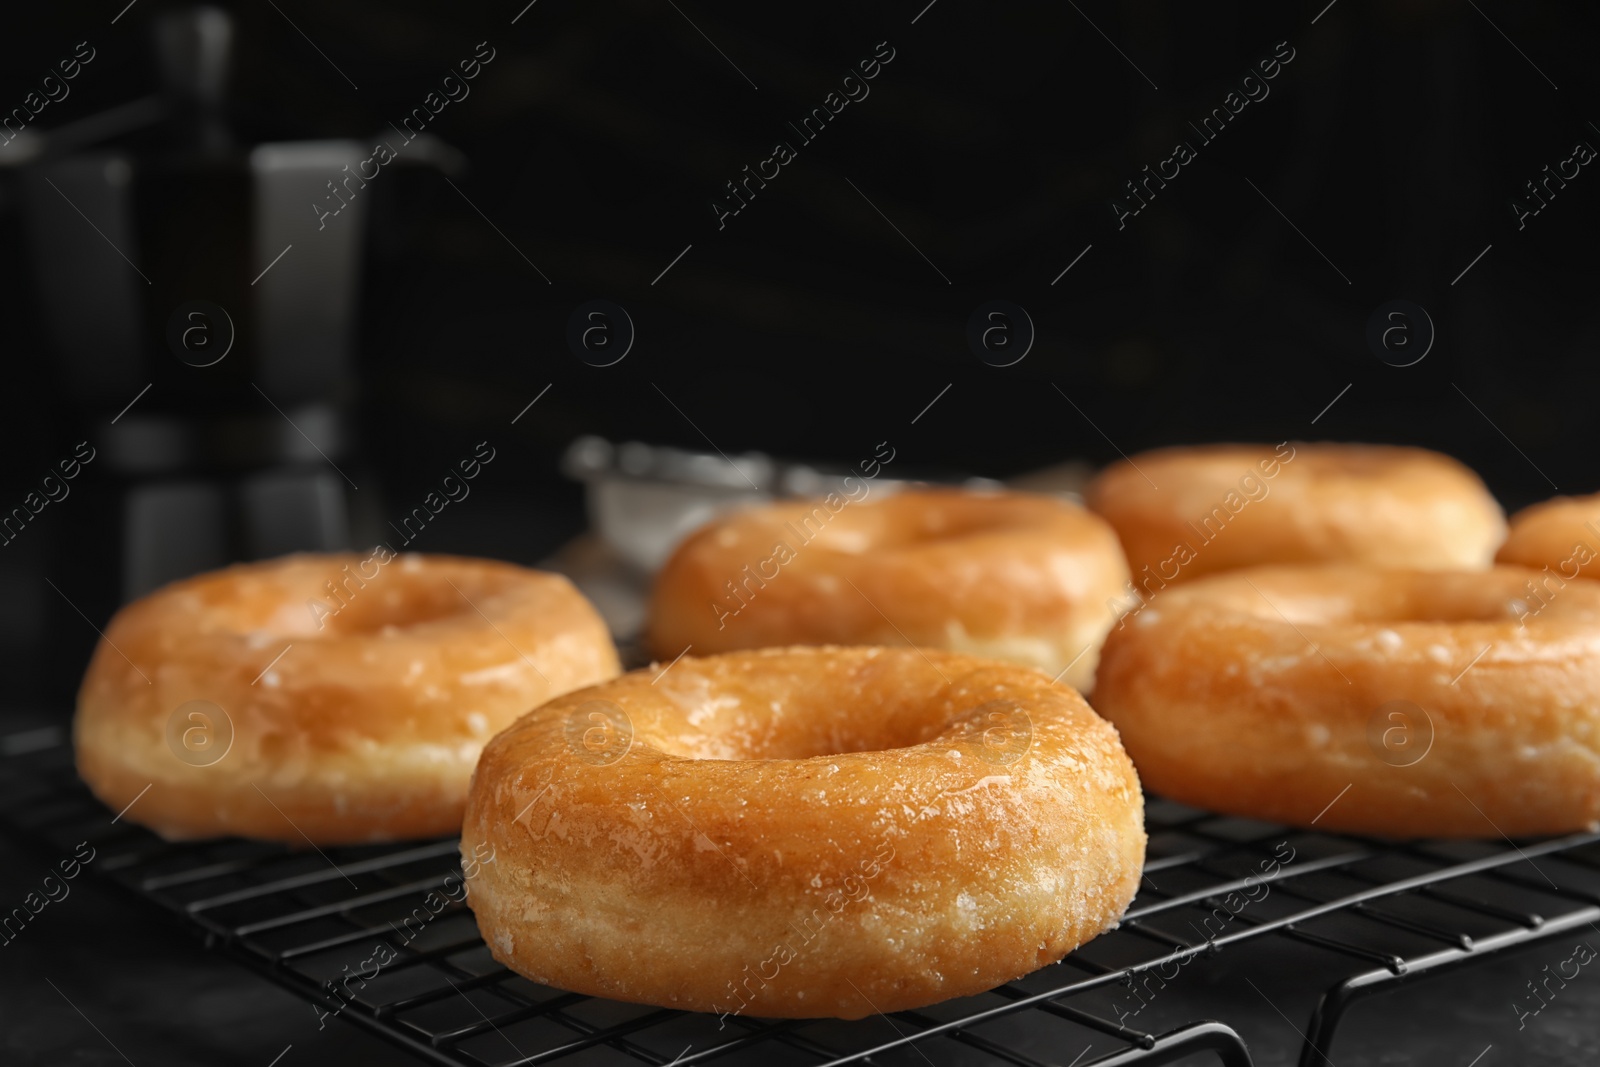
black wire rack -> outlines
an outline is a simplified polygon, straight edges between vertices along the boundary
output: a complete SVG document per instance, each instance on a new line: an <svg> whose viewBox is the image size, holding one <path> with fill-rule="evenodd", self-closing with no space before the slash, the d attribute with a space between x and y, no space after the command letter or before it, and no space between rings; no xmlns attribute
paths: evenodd
<svg viewBox="0 0 1600 1067"><path fill-rule="evenodd" d="M1350 1004L1404 983L1556 937L1600 919L1600 833L1531 842L1382 842L1220 817L1153 799L1148 809L1149 857L1138 897L1120 926L1049 967L977 997L857 1021L727 1018L607 1001L538 986L493 962L465 905L441 892L460 871L456 840L306 851L241 840L171 844L105 810L77 780L63 729L50 727L0 739L0 820L23 842L57 857L86 841L96 850L88 869L169 912L206 942L337 1017L368 1029L431 1063L475 1067L622 1062L685 1067L707 1061L829 1067L870 1060L882 1064L1066 1063L1079 1067L1166 1063L1200 1054L1232 1067L1252 1067L1251 1054L1236 1031L1220 1021L1196 1021L1155 1033L1139 1028L1144 1009L1189 961L1272 939L1296 943L1338 960L1344 977L1328 988L1304 1027L1300 1067L1324 1067Z"/></svg>

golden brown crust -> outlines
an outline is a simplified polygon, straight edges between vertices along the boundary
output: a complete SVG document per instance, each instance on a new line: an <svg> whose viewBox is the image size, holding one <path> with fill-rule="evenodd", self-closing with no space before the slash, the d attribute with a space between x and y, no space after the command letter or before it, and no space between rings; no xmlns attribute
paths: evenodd
<svg viewBox="0 0 1600 1067"><path fill-rule="evenodd" d="M1286 443L1279 445L1216 445L1159 449L1110 466L1097 477L1085 494L1089 508L1108 519L1122 541L1139 595L1146 598L1169 584L1243 566L1343 562L1425 569L1470 569L1488 566L1505 533L1504 513L1475 473L1449 457L1421 449L1371 445Z"/></svg>
<svg viewBox="0 0 1600 1067"><path fill-rule="evenodd" d="M1093 679L1096 652L1115 615L1108 607L1125 589L1129 574L1115 536L1103 521L1067 501L1029 494L932 489L904 491L878 500L788 502L758 507L715 521L690 536L658 574L650 606L649 643L655 655L669 660L690 646L696 654L795 644L866 644L941 648L1036 666L1082 689Z"/></svg>
<svg viewBox="0 0 1600 1067"><path fill-rule="evenodd" d="M1600 818L1600 583L1573 581L1534 615L1520 597L1532 571L1508 566L1483 572L1390 571L1344 566L1246 569L1174 588L1109 636L1094 696L1097 709L1115 724L1151 792L1213 810L1328 830L1392 836L1494 837L1554 833L1594 826Z"/></svg>
<svg viewBox="0 0 1600 1067"><path fill-rule="evenodd" d="M1520 565L1551 573L1538 583L1541 587L1576 578L1600 578L1600 493L1594 495L1557 497L1525 508L1511 518L1509 535L1496 556L1498 562Z"/></svg>
<svg viewBox="0 0 1600 1067"><path fill-rule="evenodd" d="M550 696L615 675L620 668L608 632L591 606L564 578L502 563L440 556L363 556L300 555L233 567L172 584L120 610L107 627L80 690L74 733L80 775L113 811L136 801L125 816L173 839L230 835L322 844L453 834L458 828L469 777L481 747L494 733Z"/></svg>
<svg viewBox="0 0 1600 1067"><path fill-rule="evenodd" d="M1113 729L1074 692L1034 670L938 651L872 648L789 648L683 660L555 699L522 719L487 745L469 795L462 845L465 856L492 850L497 862L482 867L469 899L494 958L536 981L591 995L696 1010L775 1017L860 1017L977 993L1053 961L1115 923L1136 891L1145 844L1139 783Z"/></svg>

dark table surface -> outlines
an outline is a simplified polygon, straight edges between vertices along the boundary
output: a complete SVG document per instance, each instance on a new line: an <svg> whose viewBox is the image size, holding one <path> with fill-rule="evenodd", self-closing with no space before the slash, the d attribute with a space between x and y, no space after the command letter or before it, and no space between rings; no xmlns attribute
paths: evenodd
<svg viewBox="0 0 1600 1067"><path fill-rule="evenodd" d="M409 1064L417 1060L343 1020L321 1027L310 1005L206 947L174 919L91 876L73 880L69 896L46 907L16 938L0 947L0 1064L118 1064L208 1067L224 1064L294 1067ZM1529 982L1571 955L1577 940L1600 946L1600 930L1552 940L1463 970L1410 983L1352 1009L1330 1054L1337 1067L1359 1064L1495 1067L1514 1064L1586 1065L1600 1062L1600 972L1586 969L1519 1026L1518 1004L1527 1009ZM1212 958L1198 957L1137 1022L1155 1032L1201 1018L1221 1019L1243 1034L1259 1067L1295 1064L1308 1014L1322 989L1365 965L1324 959L1313 951L1288 949L1276 939L1239 945ZM0 902L8 909L38 887L50 861L0 836ZM0 735L52 721L46 715L14 712L0 715ZM1082 1050L1065 1048L1054 1058L1066 1065ZM938 1063L954 1046L928 1049Z"/></svg>

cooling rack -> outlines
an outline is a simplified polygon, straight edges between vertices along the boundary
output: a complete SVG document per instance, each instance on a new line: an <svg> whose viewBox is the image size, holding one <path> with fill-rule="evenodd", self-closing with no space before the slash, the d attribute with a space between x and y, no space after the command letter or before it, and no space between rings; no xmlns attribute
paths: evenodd
<svg viewBox="0 0 1600 1067"><path fill-rule="evenodd" d="M246 841L170 844L116 817L93 798L77 779L63 730L51 727L0 739L0 817L9 832L49 857L68 856L81 841L96 851L87 869L170 913L207 943L308 1000L321 1026L332 1016L365 1028L433 1063L472 1067L620 1062L683 1067L705 1062L832 1067L853 1063L960 1065L1001 1062L1027 1067L1156 1064L1206 1054L1227 1067L1252 1067L1251 1054L1237 1033L1222 1021L1192 1021L1153 1033L1144 1010L1190 961L1234 954L1251 943L1290 942L1341 962L1340 975L1302 1026L1301 1067L1327 1064L1350 1004L1407 982L1566 934L1600 918L1600 833L1537 841L1388 843L1225 818L1152 799L1148 809L1149 858L1139 894L1121 925L1052 966L974 998L852 1022L726 1018L612 1002L537 986L494 963L468 911L449 891L461 876L455 840L305 851Z"/></svg>

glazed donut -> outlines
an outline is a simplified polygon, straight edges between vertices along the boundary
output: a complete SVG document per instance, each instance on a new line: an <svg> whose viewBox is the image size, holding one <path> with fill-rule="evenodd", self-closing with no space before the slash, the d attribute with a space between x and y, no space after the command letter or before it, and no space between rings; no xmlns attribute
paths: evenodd
<svg viewBox="0 0 1600 1067"><path fill-rule="evenodd" d="M875 648L797 647L685 659L557 698L490 741L474 776L463 832L463 855L496 854L475 880L468 900L495 959L535 981L581 993L691 1010L770 1017L863 1017L977 993L1050 963L1116 923L1137 889L1145 846L1139 783L1113 729L1072 690L1031 669L939 651Z"/></svg>
<svg viewBox="0 0 1600 1067"><path fill-rule="evenodd" d="M1252 565L1346 562L1423 569L1474 569L1488 566L1505 533L1504 514L1476 474L1449 457L1416 448L1346 444L1283 443L1278 445L1217 445L1160 449L1111 465L1092 482L1086 494L1088 506L1115 527L1134 574L1134 595L1147 599L1166 585L1225 570Z"/></svg>
<svg viewBox="0 0 1600 1067"><path fill-rule="evenodd" d="M1512 837L1593 828L1600 819L1600 583L1572 582L1533 615L1520 598L1531 571L1510 566L1475 572L1391 571L1353 566L1248 569L1208 578L1176 588L1109 635L1094 695L1096 708L1117 726L1147 788L1154 793L1211 810L1317 829L1396 837Z"/></svg>
<svg viewBox="0 0 1600 1067"><path fill-rule="evenodd" d="M1126 565L1111 529L1097 517L1063 500L1027 494L922 488L855 503L837 494L820 501L786 502L757 507L711 522L680 545L657 576L649 611L648 644L655 655L668 660L690 647L698 654L793 644L867 644L940 648L1035 666L1081 689L1092 680L1099 645L1115 617L1111 605L1128 584Z"/></svg>
<svg viewBox="0 0 1600 1067"><path fill-rule="evenodd" d="M303 555L233 567L175 583L121 609L108 625L81 686L73 731L79 774L103 803L172 840L235 835L294 843L335 844L443 835L458 832L469 778L482 746L492 735L547 698L618 674L617 654L598 615L565 578L503 563L441 556L398 555L380 547L373 555Z"/></svg>
<svg viewBox="0 0 1600 1067"><path fill-rule="evenodd" d="M1543 570L1539 585L1547 587L1550 581L1559 582L1576 578L1600 578L1600 494L1572 497L1557 497L1521 510L1512 517L1509 535L1497 554L1496 561Z"/></svg>

